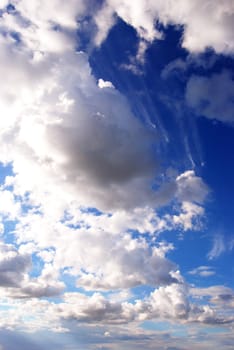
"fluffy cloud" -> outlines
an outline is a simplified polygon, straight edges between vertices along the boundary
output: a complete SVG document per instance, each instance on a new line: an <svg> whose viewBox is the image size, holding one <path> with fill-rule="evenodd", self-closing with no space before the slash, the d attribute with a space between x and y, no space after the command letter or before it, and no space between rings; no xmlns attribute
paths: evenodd
<svg viewBox="0 0 234 350"><path fill-rule="evenodd" d="M25 273L28 272L31 265L31 260L30 256L26 255L20 255L17 251L12 245L8 245L1 243L0 248L0 287L15 287L19 286L21 282L24 278Z"/></svg>
<svg viewBox="0 0 234 350"><path fill-rule="evenodd" d="M176 178L177 188L177 190L176 195L179 200L183 202L188 202L203 203L209 191L207 185L203 182L201 178L195 175L194 171L190 170L183 173Z"/></svg>
<svg viewBox="0 0 234 350"><path fill-rule="evenodd" d="M188 80L186 91L186 101L189 106L193 109L198 116L203 116L212 119L220 120L220 121L233 124L234 96L234 83L231 71L224 70L223 72L214 74L211 77L193 76Z"/></svg>
<svg viewBox="0 0 234 350"><path fill-rule="evenodd" d="M1 46L2 76L5 82L1 89L1 111L9 117L2 119L3 127L1 134L2 153L1 158L3 162L12 161L16 177L14 181L15 191L22 193L32 189L36 193L39 185L47 192L53 189L56 193L61 192L61 197L68 197L69 202L75 197L82 204L107 209L150 205L155 206L166 203L174 196L176 189L175 183L165 183L155 192L151 190L151 182L159 173L159 163L158 156L152 149L152 145L157 143L157 136L154 131L146 128L135 118L126 99L109 83L99 80L99 86L91 73L87 57L82 53L75 53L70 46L58 52L39 43L36 49L27 36L35 29L47 27L49 32L63 35L66 27L74 30L76 19L85 14L84 3L75 0L68 6L56 0L50 5L43 1L38 5L40 10L39 16L36 6L26 1L14 2L15 10L3 12L0 23L8 36L1 36ZM59 8L52 21L49 6ZM12 29L20 35L19 42L10 36ZM47 25L52 23L61 26L61 31ZM37 174L33 178L28 176L31 171ZM31 37L40 39L40 35L34 33ZM179 192L181 187L179 178L177 182Z"/></svg>
<svg viewBox="0 0 234 350"><path fill-rule="evenodd" d="M132 238L129 233L120 231L110 231L104 230L104 226L94 225L88 228L73 228L61 223L50 222L40 217L29 216L26 221L22 221L16 228L15 233L18 238L18 243L21 243L20 251L27 251L28 242L33 241L35 246L30 249L39 254L41 258L47 260L48 254L44 255L49 247L53 250L53 254L50 254L50 263L46 263L46 266L51 266L51 280L53 273L56 275L56 271L64 271L64 273L73 276L77 279L77 287L82 287L89 290L103 290L133 287L139 285L150 285L155 286L161 284L169 284L177 280L171 273L177 268L173 263L166 258L166 253L173 248L171 244L159 243L154 246L150 247L144 237ZM108 220L102 221L106 223L108 228ZM87 221L86 225L92 223Z"/></svg>
<svg viewBox="0 0 234 350"><path fill-rule="evenodd" d="M201 220L204 214L204 209L202 206L209 192L208 186L204 183L200 177L196 176L193 170L189 170L177 176L176 181L176 188L175 196L180 204L179 209L177 214L164 216L168 219L168 227L181 227L184 231L192 229L199 229L202 224Z"/></svg>
<svg viewBox="0 0 234 350"><path fill-rule="evenodd" d="M150 146L155 140L155 136L152 131L144 129L142 125L135 119L126 100L113 88L99 88L90 72L87 60L84 54L69 53L49 66L49 73L43 82L43 76L37 80L37 87L19 79L14 86L5 86L3 96L12 90L13 108L5 99L3 108L4 112L13 116L7 123L1 134L2 143L6 153L1 155L3 161L7 159L14 162L14 171L27 180L27 186L46 183L45 175L57 180L57 184L67 187L68 192L79 190L79 196L83 202L86 197L88 205L108 208L122 206L135 206L139 203L144 204L147 200L156 201L151 193L149 180L157 174L158 165ZM39 74L41 64L48 69L49 59L34 65L31 80ZM28 169L33 167L38 169L38 176L35 183L27 177ZM20 92L25 90L26 100L16 94L16 89L17 84L21 85ZM14 72L9 68L8 74L13 78ZM23 74L24 70L19 67L19 74ZM9 141L15 139L14 145ZM24 69L27 63L27 57L25 63ZM72 69L76 66L76 72Z"/></svg>
<svg viewBox="0 0 234 350"><path fill-rule="evenodd" d="M164 34L157 24L159 22L166 26L171 24L183 27L183 36L182 45L191 52L200 52L211 46L216 52L230 54L234 51L233 28L234 5L233 0L213 1L212 2L199 0L193 3L189 3L185 0L179 0L176 4L170 0L162 1L144 0L140 0L130 3L125 0L109 0L105 1L101 4L90 1L76 0L69 1L69 4L65 4L60 0L54 0L49 3L43 0L33 4L27 0L15 0L10 3L15 7L15 11L11 10L14 16L9 15L6 9L1 20L4 27L9 31L18 32L21 38L31 49L40 51L61 52L75 46L75 30L84 19L91 14L93 15L93 21L97 28L95 40L96 45L100 45L116 22L116 15L135 28L142 41L140 46L145 46L145 42L151 42L156 39L162 39ZM11 2L4 1L2 5L2 9Z"/></svg>
<svg viewBox="0 0 234 350"><path fill-rule="evenodd" d="M122 208L127 209L142 206L156 206L168 203L174 197L177 187L179 200L185 200L180 194L183 180L186 184L193 178L186 173L182 180L159 182L157 191L152 191L151 183L161 173L159 156L156 151L158 136L154 130L143 125L133 114L127 100L109 83L99 80L99 85L91 72L87 57L84 53L76 53L70 48L66 48L60 52L52 52L46 48L37 49L28 41L27 34L33 26L39 27L40 22L50 22L49 13L46 17L37 16L35 6L25 2L18 2L14 5L20 11L6 11L1 19L2 25L10 33L7 17L13 21L12 27L17 31L25 29L25 33L20 31L20 41L16 42L12 37L2 36L0 44L2 65L1 71L5 84L1 86L1 111L8 118L2 118L2 128L0 140L2 150L1 157L2 162L12 162L16 176L11 182L16 194L22 194L29 191L33 192L33 200L39 204L43 194L38 188L44 189L44 194L52 193L68 202L75 200L81 205L96 207L103 210ZM57 15L55 22L69 27L67 15L70 19L71 13L65 10ZM32 11L32 16L26 27L21 21L17 27L15 23L20 17L27 18ZM42 13L48 11L46 3L42 2L41 7Z"/></svg>
<svg viewBox="0 0 234 350"><path fill-rule="evenodd" d="M0 266L0 285L2 294L17 300L9 313L17 315L14 325L29 317L32 327L49 327L50 322L59 330L61 318L68 320L74 319L83 322L123 323L155 318L192 320L202 322L214 319L215 315L210 307L192 307L189 302L187 289L175 264L166 257L173 245L158 239L160 231L179 227L187 230L196 227L193 220L203 215L203 204L209 189L197 175L191 170L170 178L166 176L157 150L159 135L135 117L128 101L110 82L97 81L93 75L86 54L74 51L77 22L87 11L83 2L74 0L66 4L59 0L41 1L37 4L21 0L12 2L16 9L4 9L0 18L1 36L0 41L1 77L4 82L0 88L1 127L0 138L1 151L0 160L6 164L11 163L13 171L1 188L0 213L4 220L15 220L14 234L16 246L3 244ZM122 4L119 10L117 1L106 3L94 19L99 30L96 42L100 43L114 22L114 12L136 28L142 40L150 41L161 35L155 28L150 12L145 12L145 2L138 3L141 14L135 4ZM117 302L106 298L100 293L94 293L90 297L83 293L65 293L63 302L55 303L39 299L44 297L58 296L65 287L66 277L74 288L105 291L124 289L144 285L156 288L152 294L143 300ZM172 204L176 206L176 214L156 215L157 206ZM46 316L44 326L38 321ZM51 8L58 8L54 17ZM102 23L103 13L108 21ZM39 268L36 272L32 270L33 265ZM149 3L154 11L156 5Z"/></svg>
<svg viewBox="0 0 234 350"><path fill-rule="evenodd" d="M2 219L9 220L16 220L16 218L20 216L21 210L21 204L19 201L15 200L14 194L11 191L7 190L0 190L0 217L1 215Z"/></svg>
<svg viewBox="0 0 234 350"><path fill-rule="evenodd" d="M64 289L64 283L56 281L56 274L54 270L51 270L48 274L48 266L45 266L40 276L36 278L30 278L30 272L32 268L32 260L30 254L22 254L15 249L14 245L1 243L0 246L0 294L1 295L9 296L14 298L19 297L33 297L50 296L57 295Z"/></svg>
<svg viewBox="0 0 234 350"><path fill-rule="evenodd" d="M175 320L185 322L193 322L213 324L227 323L234 320L228 316L226 318L221 317L210 307L206 305L198 307L189 301L189 296L187 287L182 283L180 284L172 284L171 286L161 287L152 292L149 297L142 300L137 300L134 304L127 302L117 303L104 298L101 294L95 293L89 297L79 293L64 293L64 301L54 307L54 313L63 319L68 320L75 320L79 322L90 323L103 322L113 324L122 324L135 321L142 321L151 319L170 320Z"/></svg>
<svg viewBox="0 0 234 350"><path fill-rule="evenodd" d="M218 286L213 288L189 290L182 280L180 284L173 284L156 289L148 296L141 300L136 300L135 302L121 301L116 301L105 297L99 293L94 293L88 296L82 293L72 292L68 292L63 295L63 299L55 303L44 300L32 299L34 300L17 300L13 303L5 300L2 303L7 311L8 318L3 317L0 325L7 324L12 327L17 327L21 330L31 330L50 329L56 332L66 332L68 327L76 333L81 325L90 325L94 324L105 325L105 330L107 325L119 325L128 323L136 326L136 322L143 322L148 320L177 322L177 324L194 324L223 325L233 322L233 315L227 312L223 313L223 309L219 308L219 305L224 304L228 298L227 294L231 291L224 287ZM219 300L215 297L212 301L214 308L207 305L198 306L191 301L191 297L216 295L221 292ZM111 332L106 332L106 336L111 336ZM5 310L1 316L5 316ZM114 328L115 334L118 329Z"/></svg>
<svg viewBox="0 0 234 350"><path fill-rule="evenodd" d="M181 206L179 214L175 215L171 216L173 217L167 216L172 223L173 223L171 226L180 227L184 230L195 229L199 229L202 225L202 219L204 215L204 208L194 203L184 201Z"/></svg>
<svg viewBox="0 0 234 350"><path fill-rule="evenodd" d="M183 35L182 46L192 52L199 52L211 46L216 52L230 54L234 51L233 28L234 2L229 0L219 1L198 0L194 2L189 2L185 0L180 0L176 2L169 0L164 1L140 0L133 2L122 0L107 0L99 13L97 14L99 31L97 35L97 42L104 38L108 32L108 27L113 26L113 21L110 20L115 13L127 23L133 26L141 39L151 42L155 39L161 39L164 32L157 28L157 20L165 26L172 24L174 25L183 26Z"/></svg>
<svg viewBox="0 0 234 350"><path fill-rule="evenodd" d="M68 48L64 49L66 53L52 52L46 48L36 49L28 42L27 34L36 23L30 23L27 28L26 33L21 33L21 41L17 44L8 37L1 37L1 71L5 84L1 88L1 112L9 117L1 119L2 126L1 139L2 148L1 161L6 162L13 161L14 171L19 174L19 184L24 178L28 188L41 184L44 189L52 184L66 188L67 192L73 193L79 191L79 196L81 203L103 208L120 207L124 205L128 207L135 206L140 202L144 205L148 200L157 201L152 194L150 188L150 181L158 172L158 160L151 147L156 142L157 136L152 130L147 130L134 116L126 99L116 90L110 84L98 86L91 72L86 55L82 53L76 53ZM27 175L32 167L38 175L33 179ZM18 14L5 13L5 16L18 20ZM3 16L2 25L10 31ZM26 190L22 187L19 191Z"/></svg>
<svg viewBox="0 0 234 350"><path fill-rule="evenodd" d="M167 253L174 247L170 244L166 244L159 240L158 235L164 230L170 230L178 228L186 230L199 228L199 220L203 213L202 205L208 190L202 181L191 170L175 178L175 192L177 207L176 214L167 214L159 216L153 208L147 207L130 210L116 210L111 213L101 212L91 209L82 209L76 201L67 205L57 196L55 202L54 195L47 194L45 198L40 196L40 212L32 208L20 217L14 232L21 251L35 253L46 263L51 263L56 271L62 271L77 278L77 287L82 287L89 290L103 290L133 287L139 285L149 285L153 286L170 284L178 279L173 276L176 266L166 258ZM187 202L188 197L195 202ZM151 239L151 245L147 242Z"/></svg>
<svg viewBox="0 0 234 350"><path fill-rule="evenodd" d="M17 33L18 39L20 41L27 47L36 52L48 52L61 53L69 49L74 48L76 44L75 33L77 26L77 18L80 16L84 16L86 7L82 0L73 0L66 4L60 0L55 0L48 2L41 0L35 4L26 0L14 0L9 2L12 8L8 10L2 6L3 10L3 14L0 21L0 26L4 32L6 30L10 38L12 33Z"/></svg>

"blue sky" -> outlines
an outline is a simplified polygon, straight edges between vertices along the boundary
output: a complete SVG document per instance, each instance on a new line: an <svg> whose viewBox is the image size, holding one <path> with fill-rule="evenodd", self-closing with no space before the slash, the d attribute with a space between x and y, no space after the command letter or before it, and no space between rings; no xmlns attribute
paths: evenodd
<svg viewBox="0 0 234 350"><path fill-rule="evenodd" d="M234 295L234 235L233 230L234 150L234 41L233 30L234 4L233 0L215 1L126 0L69 0L33 1L27 0L3 0L0 6L0 113L0 350L27 349L41 350L46 348L64 350L129 350L133 349L202 350L216 348L233 349Z"/></svg>

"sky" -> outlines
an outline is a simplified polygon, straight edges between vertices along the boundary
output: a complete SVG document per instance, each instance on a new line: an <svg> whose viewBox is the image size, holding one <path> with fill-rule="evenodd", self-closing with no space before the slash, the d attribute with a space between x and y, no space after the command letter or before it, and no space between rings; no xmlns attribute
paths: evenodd
<svg viewBox="0 0 234 350"><path fill-rule="evenodd" d="M234 303L234 179L234 0L137 0L133 1L121 0L0 0L0 296L0 350L32 350L50 349L55 350L186 350L233 349Z"/></svg>

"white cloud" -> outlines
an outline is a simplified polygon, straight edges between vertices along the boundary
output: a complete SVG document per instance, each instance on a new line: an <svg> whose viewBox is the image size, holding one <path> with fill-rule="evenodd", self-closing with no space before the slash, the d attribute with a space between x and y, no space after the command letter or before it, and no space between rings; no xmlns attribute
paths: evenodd
<svg viewBox="0 0 234 350"><path fill-rule="evenodd" d="M204 215L204 209L202 205L209 192L208 186L204 183L200 177L196 176L193 170L189 170L179 175L176 179L176 188L175 196L179 201L180 205L179 206L178 213L172 215L167 214L165 217L168 221L168 226L182 228L184 231L192 229L197 229L201 228L202 224L202 219Z"/></svg>
<svg viewBox="0 0 234 350"><path fill-rule="evenodd" d="M192 295L198 297L202 296L207 296L214 297L220 295L226 295L228 294L233 295L234 292L233 291L231 288L220 285L216 285L214 286L213 286L205 288L191 288L191 291L190 291Z"/></svg>
<svg viewBox="0 0 234 350"><path fill-rule="evenodd" d="M75 31L77 27L77 17L84 15L86 6L82 0L72 0L66 3L60 0L53 0L49 2L41 0L36 3L26 0L14 0L10 2L15 8L15 11L4 11L3 15L0 20L0 27L3 30L8 32L8 36L12 32L16 32L23 44L35 52L52 52L61 53L69 49L75 48L76 43L75 36Z"/></svg>
<svg viewBox="0 0 234 350"><path fill-rule="evenodd" d="M201 228L202 224L202 219L204 215L204 208L194 203L188 202L184 201L186 202L182 202L180 209L180 213L171 217L171 219L175 226L182 227L184 231L193 229L193 230Z"/></svg>
<svg viewBox="0 0 234 350"><path fill-rule="evenodd" d="M114 88L113 84L109 81L104 81L103 79L99 79L98 82L98 86L101 88Z"/></svg>
<svg viewBox="0 0 234 350"><path fill-rule="evenodd" d="M19 14L8 15L6 11L3 17L4 24L8 30L16 30L22 36L25 43L34 50L45 51L61 52L74 45L75 41L74 32L79 25L79 20L83 20L86 15L93 15L97 28L95 40L95 45L100 45L116 22L116 15L135 28L143 43L163 38L163 31L156 26L158 21L165 26L172 24L183 27L183 36L182 45L191 52L199 52L203 51L208 47L212 47L216 52L221 53L230 54L234 51L233 28L234 5L233 0L211 1L198 0L192 3L185 0L179 0L176 4L170 0L163 1L143 0L138 0L134 2L129 2L125 0L108 0L104 2L102 6L90 6L89 2L78 0L72 0L67 4L60 0L55 0L48 2L41 0L34 4L28 0L15 0L11 2L16 8ZM7 4L6 0L2 5L2 9Z"/></svg>
<svg viewBox="0 0 234 350"><path fill-rule="evenodd" d="M209 266L200 266L198 267L193 269L188 272L189 274L193 275L197 275L203 277L207 277L211 276L215 274L215 272L213 268Z"/></svg>
<svg viewBox="0 0 234 350"><path fill-rule="evenodd" d="M234 97L234 83L231 71L224 70L226 71L219 73L214 73L211 77L193 76L188 80L186 91L186 101L189 106L192 107L197 115L206 117L210 119L214 119L219 120L223 122L229 123L233 123Z"/></svg>
<svg viewBox="0 0 234 350"><path fill-rule="evenodd" d="M173 198L176 188L175 182L165 183L155 192L151 190L151 182L160 172L158 155L152 152L152 144L156 145L158 137L154 131L142 125L132 113L128 102L111 84L99 79L99 87L91 73L87 57L82 53L75 53L67 47L59 53L55 50L52 54L48 47L36 48L31 43L28 37L31 29L47 26L50 22L74 29L75 16L81 16L85 11L81 2L74 0L69 7L56 0L53 0L53 7L60 7L53 20L51 19L50 6L42 0L39 5L41 12L37 16L37 6L27 1L21 1L14 3L19 12L5 12L1 19L2 25L10 33L11 27L20 32L21 42L17 44L8 37L2 37L1 42L2 75L5 83L1 88L3 114L10 116L3 119L3 127L0 140L2 148L1 161L6 162L13 162L14 171L17 175L12 182L15 192L19 194L34 190L34 197L38 199L43 195L38 193L38 187L44 188L46 193L51 192L68 201L77 200L81 204L110 210L114 208L128 208L163 205ZM192 181L192 175L186 179L186 173L182 180L177 179L178 197L181 201L181 183ZM21 17L31 20L24 25ZM54 31L53 27L49 29L50 33ZM29 176L32 171L36 176ZM200 181L195 176L193 181ZM33 38L39 37L33 34Z"/></svg>
<svg viewBox="0 0 234 350"><path fill-rule="evenodd" d="M32 191L35 201L40 202L40 198L51 192L57 197L64 198L64 202L78 201L80 205L97 207L103 210L110 210L118 208L127 209L137 207L156 206L168 203L173 197L178 186L178 197L181 201L182 182L199 181L197 177L184 174L183 180L177 179L177 183L166 181L158 186L158 191L151 191L151 181L161 173L159 156L152 149L152 145L157 145L158 136L154 130L142 125L133 114L127 100L109 83L100 81L98 86L90 68L87 57L84 53L76 53L71 50L51 53L45 47L38 60L38 52L27 40L27 34L21 33L24 44L16 44L5 37L1 43L2 74L5 84L1 86L2 112L10 117L4 119L0 140L2 152L1 157L2 162L13 162L13 168L16 176L12 183L17 194ZM27 18L30 7L27 2L21 11ZM35 8L32 4L33 15L26 32L34 25ZM10 14L5 15L17 19L17 15ZM37 20L43 21L43 17ZM31 173L35 174L32 178Z"/></svg>
<svg viewBox="0 0 234 350"><path fill-rule="evenodd" d="M19 201L15 200L14 194L10 191L6 190L0 190L0 216L1 216L6 220L15 220L20 215L21 211L21 204Z"/></svg>
<svg viewBox="0 0 234 350"><path fill-rule="evenodd" d="M189 209L186 213L172 216L167 215L159 217L152 208L138 208L131 211L115 211L111 214L93 212L86 209L85 211L76 203L63 207L61 211L54 210L54 200L50 201L50 196L47 196L40 206L40 212L29 211L21 216L14 230L20 252L36 253L46 264L50 262L56 271L62 271L73 276L77 279L77 287L82 287L88 290L103 290L123 288L129 288L139 285L149 285L153 286L169 284L176 281L173 276L176 266L166 258L167 252L174 248L172 244L168 244L159 240L159 233L164 230L171 230L178 227L187 230L192 228L196 229L196 218L202 214L193 208L193 204L183 202L182 208L186 203ZM148 238L152 242L149 246Z"/></svg>
<svg viewBox="0 0 234 350"><path fill-rule="evenodd" d="M1 242L0 247L0 295L16 298L29 297L33 297L52 296L60 294L64 287L62 282L57 281L58 276L52 266L48 264L44 266L40 276L34 278L30 278L30 272L32 268L32 262L31 255L19 252L12 244L5 244Z"/></svg>
<svg viewBox="0 0 234 350"><path fill-rule="evenodd" d="M65 293L63 302L54 306L54 314L67 320L76 320L79 322L88 323L123 324L136 321L152 320L168 320L180 322L195 322L211 324L224 324L234 320L228 315L226 318L218 315L214 309L207 305L201 306L197 306L189 301L187 287L183 283L179 284L172 284L171 286L161 287L152 292L149 296L142 300L136 300L135 303L124 302L120 303L107 300L99 293L95 293L88 297L80 293Z"/></svg>
<svg viewBox="0 0 234 350"><path fill-rule="evenodd" d="M220 53L231 54L234 50L233 28L234 4L233 0L216 1L198 0L195 2L189 2L186 0L180 0L176 2L169 0L162 0L158 1L148 0L139 0L134 2L130 2L125 0L109 0L104 3L103 9L98 13L98 38L103 40L107 34L113 23L110 19L111 17L111 8L113 14L115 13L127 23L133 26L136 30L140 38L151 42L155 39L161 39L164 33L158 29L155 24L159 21L166 26L171 24L176 25L183 26L183 35L182 46L192 52L200 52L211 46L216 52ZM105 17L108 11L107 20Z"/></svg>
<svg viewBox="0 0 234 350"><path fill-rule="evenodd" d="M207 186L202 180L200 177L196 176L194 170L190 170L183 173L176 178L177 187L177 191L176 195L179 199L180 201L185 202L189 202L202 203L205 199L209 191L209 190Z"/></svg>
<svg viewBox="0 0 234 350"><path fill-rule="evenodd" d="M220 285L215 285L210 287L204 288L191 288L191 295L195 298L207 300L208 297L209 301L215 308L220 314L222 313L229 317L229 316L233 316L234 308L234 290L228 287Z"/></svg>
<svg viewBox="0 0 234 350"><path fill-rule="evenodd" d="M88 295L76 292L70 292L64 293L63 298L55 303L51 301L34 299L15 300L1 299L1 303L4 307L1 320L1 326L15 328L32 331L38 330L49 329L55 332L65 332L70 328L71 331L79 325L83 324L90 325L94 324L105 325L123 325L127 323L136 327L137 323L147 320L171 321L180 324L192 324L196 323L218 325L233 322L233 315L231 315L219 307L222 303L220 299L227 300L227 291L230 295L230 290L218 286L213 288L201 289L193 289L189 291L186 285L181 280L181 284L174 284L156 289L148 296L141 300L135 300L134 302L110 300L99 293L95 293ZM216 296L211 300L214 307L206 305L198 306L191 301L191 295L195 298L202 296L210 296L219 293L219 301Z"/></svg>
<svg viewBox="0 0 234 350"><path fill-rule="evenodd" d="M213 238L212 247L210 251L208 252L207 256L209 260L212 260L217 258L222 254L229 251L232 251L234 247L234 240L233 236L227 237L221 234L215 234Z"/></svg>
<svg viewBox="0 0 234 350"><path fill-rule="evenodd" d="M24 179L28 186L38 186L39 182L43 188L53 179L57 179L54 185L65 186L70 193L79 190L80 203L107 208L123 206L130 207L145 204L148 200L157 202L157 198L151 193L149 181L156 175L158 165L154 155L150 149L155 137L151 131L145 129L134 117L126 100L114 89L99 89L96 85L95 79L91 76L87 58L82 54L70 53L50 65L48 60L42 62L45 68L49 66L49 73L43 82L43 77L37 81L37 87L33 87L25 81L16 81L13 94L18 112L2 132L1 138L3 146L2 160L14 161L14 171L19 174L19 182ZM15 88L17 84L21 85L21 91L27 91L30 99L24 102L21 96L16 96ZM29 168L38 169L38 177L29 179ZM37 75L41 64L35 64L32 78ZM4 108L6 113L10 112L6 101ZM6 89L9 94L12 87ZM77 70L73 71L75 65ZM10 142L14 138L14 143ZM9 74L13 73L10 69ZM27 62L26 56L25 67Z"/></svg>
<svg viewBox="0 0 234 350"><path fill-rule="evenodd" d="M17 10L9 13L5 11L0 19L1 30L5 31L0 40L1 77L4 82L0 87L1 105L1 131L0 135L1 161L12 164L14 174L6 178L5 185L1 188L0 211L3 218L17 220L14 235L18 250L11 245L3 244L0 266L0 277L1 295L16 299L13 303L15 307L10 313L12 325L18 325L24 318L30 320L31 328L42 327L48 328L51 322L55 329L61 329L60 319L74 319L89 323L93 322L122 323L154 318L193 320L202 322L215 317L210 307L194 309L188 301L187 289L175 264L166 257L174 245L160 241L158 235L162 230L181 227L185 230L195 228L194 220L203 214L202 206L209 189L193 171L186 171L176 177L161 176L166 170L160 167L160 157L156 151L159 136L135 117L126 98L112 86L111 82L97 81L93 75L86 54L74 52L76 21L85 11L83 2L73 0L68 4L59 0L34 2L23 0L13 2ZM38 299L44 297L56 296L63 292L65 284L60 280L67 276L76 279L76 286L88 290L116 290L144 285L158 287L148 298L131 303L126 300L119 302L104 297L101 293L95 293L90 296L76 293L65 293L63 302L56 304ZM139 2L139 8L122 1L118 14L136 27L142 40L151 40L162 35L154 28L154 19L149 12L145 12L145 2ZM102 11L95 18L96 24L102 28L96 39L100 44L113 22L112 10L108 9L108 20L102 24ZM156 207L173 202L178 210L175 214L157 216ZM30 255L40 264L35 278ZM12 38L11 30L19 34L19 40ZM92 215L91 206L102 211ZM156 179L157 190L152 190L152 181ZM20 297L27 301L19 302Z"/></svg>
<svg viewBox="0 0 234 350"><path fill-rule="evenodd" d="M61 25L61 26L76 29L77 26L76 17L84 12L85 6L85 2L81 0L72 0L68 2L70 3L65 3L61 0L53 0L49 2L45 0L40 0L36 3L33 3L29 0L13 0L11 2L22 15L26 18L30 19L32 23L39 25L43 23L51 22L53 18L53 23Z"/></svg>
<svg viewBox="0 0 234 350"><path fill-rule="evenodd" d="M51 248L50 260L51 268L54 268L54 274L60 270L77 278L77 287L82 287L89 290L103 290L123 288L129 288L134 286L146 284L154 286L161 284L169 284L176 280L171 273L175 270L176 266L166 258L166 253L173 248L170 244L157 243L152 247L149 246L145 238L132 238L129 233L124 232L128 228L121 226L115 226L102 218L102 225L99 223L88 228L83 227L79 228L73 228L61 223L56 223L40 216L36 215L29 215L21 219L21 223L17 225L15 232L18 242L22 244L19 251L25 251L26 247L24 242L29 242L33 241L35 245L34 250L43 259L48 260L48 254L44 254L45 248ZM91 220L83 223L89 226L91 225ZM108 227L113 227L113 231L108 231Z"/></svg>
<svg viewBox="0 0 234 350"><path fill-rule="evenodd" d="M29 255L20 255L17 251L12 245L1 243L0 246L0 287L15 287L19 286L24 279L25 275L29 270L31 266L31 259Z"/></svg>

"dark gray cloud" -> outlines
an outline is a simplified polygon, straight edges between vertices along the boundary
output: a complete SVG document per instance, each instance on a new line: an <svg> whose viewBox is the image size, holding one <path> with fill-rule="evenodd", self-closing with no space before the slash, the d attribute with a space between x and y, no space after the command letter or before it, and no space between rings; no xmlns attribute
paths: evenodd
<svg viewBox="0 0 234 350"><path fill-rule="evenodd" d="M31 267L31 257L28 255L20 255L17 251L12 245L0 243L0 248L1 253L0 260L0 287L12 287L14 288L19 287L24 279L25 273L27 273Z"/></svg>
<svg viewBox="0 0 234 350"><path fill-rule="evenodd" d="M27 254L20 254L16 248L13 245L1 243L0 246L0 288L3 288L5 290L6 296L10 296L14 298L32 298L47 297L54 296L60 294L64 287L64 283L55 281L52 277L50 280L40 276L36 278L30 277L29 275L32 268L32 260L31 255Z"/></svg>

